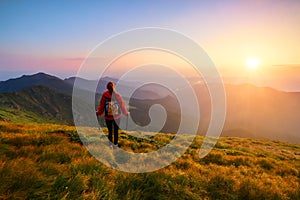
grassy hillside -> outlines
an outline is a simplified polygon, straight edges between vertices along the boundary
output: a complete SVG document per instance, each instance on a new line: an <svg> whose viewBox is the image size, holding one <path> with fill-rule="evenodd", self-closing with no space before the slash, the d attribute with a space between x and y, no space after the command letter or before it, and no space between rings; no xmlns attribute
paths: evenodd
<svg viewBox="0 0 300 200"><path fill-rule="evenodd" d="M99 162L87 152L84 146L80 144L74 127L54 124L20 124L0 122L0 199L144 199L300 199L300 145L286 143L274 141L233 138L221 138L212 152L202 160L197 157L203 138L197 137L186 153L174 163L166 168L151 173L139 174L133 174L120 172L107 167ZM120 138L120 147L128 151L141 152L157 149L161 144L165 144L172 138L172 134L161 134L147 141L139 140L122 132Z"/></svg>
<svg viewBox="0 0 300 200"><path fill-rule="evenodd" d="M61 121L55 119L51 119L45 118L33 112L22 110L15 109L5 106L0 105L0 121L10 122L19 123L61 123Z"/></svg>
<svg viewBox="0 0 300 200"><path fill-rule="evenodd" d="M39 118L38 122L49 122L51 121L63 123L73 123L72 112L72 100L71 96L61 93L55 91L49 88L42 86L35 86L18 92L0 93L0 106L10 108L10 111L15 110L15 112L22 112L31 113L34 118ZM24 116L24 120L27 120L30 115ZM3 115L6 113L2 113L3 117L10 118Z"/></svg>

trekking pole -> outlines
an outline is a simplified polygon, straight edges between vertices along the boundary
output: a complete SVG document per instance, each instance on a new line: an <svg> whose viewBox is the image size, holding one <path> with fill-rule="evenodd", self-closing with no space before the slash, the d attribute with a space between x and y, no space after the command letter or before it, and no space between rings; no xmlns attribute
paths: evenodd
<svg viewBox="0 0 300 200"><path fill-rule="evenodd" d="M129 111L126 117L126 131L128 131L128 121Z"/></svg>
<svg viewBox="0 0 300 200"><path fill-rule="evenodd" d="M100 126L99 119L100 117L96 114L97 121L98 125L98 130L99 132L101 127Z"/></svg>

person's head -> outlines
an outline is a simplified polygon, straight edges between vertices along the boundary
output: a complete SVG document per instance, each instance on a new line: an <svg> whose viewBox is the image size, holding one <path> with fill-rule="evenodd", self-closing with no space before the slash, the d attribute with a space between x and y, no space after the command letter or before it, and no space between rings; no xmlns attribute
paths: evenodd
<svg viewBox="0 0 300 200"><path fill-rule="evenodd" d="M113 82L108 82L106 88L107 86L107 90L111 93L113 93L115 90L115 86Z"/></svg>

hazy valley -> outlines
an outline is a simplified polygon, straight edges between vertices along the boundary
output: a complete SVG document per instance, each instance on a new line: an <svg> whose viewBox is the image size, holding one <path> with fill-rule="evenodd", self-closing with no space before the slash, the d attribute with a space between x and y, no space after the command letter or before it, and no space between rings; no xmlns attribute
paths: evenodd
<svg viewBox="0 0 300 200"><path fill-rule="evenodd" d="M280 91L270 88L258 87L248 84L242 85L225 85L226 98L227 104L227 111L226 119L222 136L228 136L252 138L260 138L293 142L300 143L300 125L299 121L300 111L300 93L296 92L286 92ZM2 108L0 115L0 119L7 121L18 121L8 113L13 112L30 112L40 118L39 122L53 122L58 123L73 124L72 103L72 90L74 78L62 80L56 77L41 73L29 76L23 76L19 78L6 81L0 82L0 105ZM131 112L133 120L137 123L146 126L150 119L148 113L150 107L155 104L160 104L166 109L167 115L167 119L165 124L161 131L166 133L170 132L175 133L178 128L178 122L180 119L180 105L174 94L156 85L148 86L137 90L130 99L124 97ZM196 92L199 105L199 109L201 113L198 134L205 135L211 116L211 106L209 93L205 85L197 82L192 82L193 88ZM107 77L100 80L97 89L95 110L101 94L104 90L105 86L108 81L118 81L115 79ZM118 86L118 90L121 92L133 86L133 82L121 82ZM96 82L80 79L83 92L91 92L83 89ZM37 121L29 115L28 115L23 115L25 121ZM178 91L184 93L185 88ZM91 116L84 116L88 118Z"/></svg>

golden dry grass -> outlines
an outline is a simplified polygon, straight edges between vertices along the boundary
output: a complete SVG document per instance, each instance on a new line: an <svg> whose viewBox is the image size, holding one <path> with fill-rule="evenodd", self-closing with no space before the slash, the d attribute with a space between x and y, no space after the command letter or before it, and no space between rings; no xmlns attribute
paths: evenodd
<svg viewBox="0 0 300 200"><path fill-rule="evenodd" d="M204 159L199 159L198 154L203 138L198 136L184 155L168 167L154 172L142 174L135 174L120 172L109 168L92 157L79 140L74 127L61 125L45 124L19 124L0 122L0 199L300 199L300 145L274 141L233 138L221 138L213 150ZM125 150L133 152L148 152L156 150L171 141L173 134L160 134L148 139L138 139L123 133L120 136L120 146Z"/></svg>

